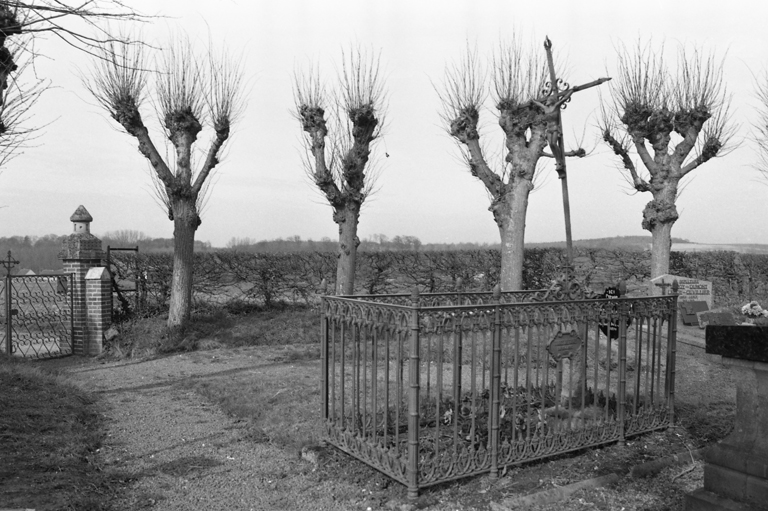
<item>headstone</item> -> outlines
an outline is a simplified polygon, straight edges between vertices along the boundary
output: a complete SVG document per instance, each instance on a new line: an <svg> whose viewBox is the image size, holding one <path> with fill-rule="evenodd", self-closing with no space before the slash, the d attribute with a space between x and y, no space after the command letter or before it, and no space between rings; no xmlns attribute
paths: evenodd
<svg viewBox="0 0 768 511"><path fill-rule="evenodd" d="M678 283L678 302L682 305L683 302L706 302L707 310L712 309L713 301L712 282L708 281L678 276L670 274L667 274L651 279L650 290L650 295L661 295L661 288L662 280L664 284L671 284L676 279ZM666 294L671 294L671 288L667 288Z"/></svg>

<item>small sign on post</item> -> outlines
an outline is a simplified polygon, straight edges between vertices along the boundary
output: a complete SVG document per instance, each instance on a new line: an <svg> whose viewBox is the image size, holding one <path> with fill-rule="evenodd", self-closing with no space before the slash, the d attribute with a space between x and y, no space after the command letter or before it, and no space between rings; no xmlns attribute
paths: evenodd
<svg viewBox="0 0 768 511"><path fill-rule="evenodd" d="M559 331L546 348L555 361L559 361L565 358L573 360L575 358L580 354L582 345L582 339L574 329L569 332Z"/></svg>

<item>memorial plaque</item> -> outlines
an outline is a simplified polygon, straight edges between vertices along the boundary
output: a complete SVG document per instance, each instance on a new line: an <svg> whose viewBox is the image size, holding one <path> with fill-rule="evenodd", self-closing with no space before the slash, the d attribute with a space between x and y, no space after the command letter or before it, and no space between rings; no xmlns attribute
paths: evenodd
<svg viewBox="0 0 768 511"><path fill-rule="evenodd" d="M678 301L681 306L683 302L692 302L701 301L706 302L707 306L705 310L712 309L713 303L712 282L703 280L695 279L667 274L651 279L650 290L651 295L662 295L662 289L666 289L666 294L672 294L671 285L676 279L679 287L678 292Z"/></svg>
<svg viewBox="0 0 768 511"><path fill-rule="evenodd" d="M582 340L576 331L574 330L568 332L559 331L547 347L547 349L553 358L557 361L559 361L564 358L568 358L572 360L578 356L581 352Z"/></svg>

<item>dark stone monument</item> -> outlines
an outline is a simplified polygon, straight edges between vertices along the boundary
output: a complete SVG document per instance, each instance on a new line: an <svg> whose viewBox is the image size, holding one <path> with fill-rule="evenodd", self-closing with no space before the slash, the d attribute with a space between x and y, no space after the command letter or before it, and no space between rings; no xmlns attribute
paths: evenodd
<svg viewBox="0 0 768 511"><path fill-rule="evenodd" d="M729 436L708 449L705 456L704 487L685 496L685 510L691 511L724 510L765 510L768 503L768 327L733 325L707 325L706 330L706 353L722 355L723 364L730 366L737 386L737 408L734 430Z"/></svg>

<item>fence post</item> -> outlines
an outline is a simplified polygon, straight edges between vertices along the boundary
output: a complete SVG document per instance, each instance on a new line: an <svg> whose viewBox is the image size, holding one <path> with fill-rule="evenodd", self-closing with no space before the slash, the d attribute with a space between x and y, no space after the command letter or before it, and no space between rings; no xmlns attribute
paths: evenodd
<svg viewBox="0 0 768 511"><path fill-rule="evenodd" d="M408 408L409 412L408 425L408 461L407 476L408 480L407 491L408 498L412 500L418 498L419 484L419 435L420 405L420 349L419 326L419 291L415 287L411 295L412 305L410 325L409 362L409 393Z"/></svg>
<svg viewBox="0 0 768 511"><path fill-rule="evenodd" d="M490 479L498 479L498 460L499 426L500 390L501 358L501 318L500 303L501 289L499 283L494 287L492 302L494 306L494 323L492 335L491 385L490 394L491 405L490 412L490 436L491 464Z"/></svg>
<svg viewBox="0 0 768 511"><path fill-rule="evenodd" d="M676 363L676 343L677 321L677 311L679 284L676 278L672 284L672 293L674 297L674 302L672 306L672 312L668 327L668 350L667 379L668 391L667 400L670 426L674 426L675 419L674 415L675 411L674 405L675 389Z"/></svg>
<svg viewBox="0 0 768 511"><path fill-rule="evenodd" d="M325 303L326 297L320 296L320 303L321 331L321 376L322 416L324 421L327 421L329 415L328 396L329 387L328 372L328 341L329 323L327 315L325 313ZM321 293L325 295L327 284L324 278L321 284Z"/></svg>
<svg viewBox="0 0 768 511"><path fill-rule="evenodd" d="M622 301L620 301L618 322L619 326L619 384L617 400L617 419L619 423L619 435L618 446L625 446L625 423L626 393L627 332L626 318L627 316L627 305ZM608 323L610 326L610 318Z"/></svg>
<svg viewBox="0 0 768 511"><path fill-rule="evenodd" d="M461 317L456 315L454 326L455 341L454 354L453 387L453 393L454 413L458 413L459 408L461 401L462 376L463 343L461 325ZM463 305L461 295L463 287L463 280L460 276L456 281L457 301L456 306Z"/></svg>

